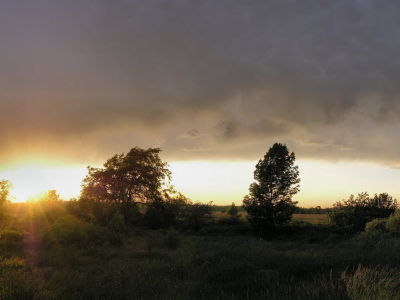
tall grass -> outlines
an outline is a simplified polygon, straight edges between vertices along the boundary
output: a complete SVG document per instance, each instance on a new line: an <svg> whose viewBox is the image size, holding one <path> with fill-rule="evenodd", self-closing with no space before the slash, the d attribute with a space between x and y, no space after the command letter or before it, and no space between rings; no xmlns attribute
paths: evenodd
<svg viewBox="0 0 400 300"><path fill-rule="evenodd" d="M364 268L360 264L352 275L346 275L347 271L343 272L341 278L346 284L347 293L350 299L360 299L358 300L376 299L385 300L400 299L400 272L396 269L383 268L379 266L370 269L368 268Z"/></svg>
<svg viewBox="0 0 400 300"><path fill-rule="evenodd" d="M329 239L323 242L313 242L293 236L272 240L267 240L239 234L232 236L211 236L167 230L149 230L145 228L125 228L121 230L98 229L71 218L63 218L45 230L45 246L41 246L34 256L30 255L26 247L26 241L6 239L0 241L0 299L222 299L400 299L400 239L388 236L378 239L365 235L339 240ZM99 242L90 242L91 234L83 237L76 230L81 226L88 233L102 232L108 236ZM28 221L18 227L28 231L31 225ZM121 239L121 244L113 244L112 234ZM304 227L303 235L315 233Z"/></svg>

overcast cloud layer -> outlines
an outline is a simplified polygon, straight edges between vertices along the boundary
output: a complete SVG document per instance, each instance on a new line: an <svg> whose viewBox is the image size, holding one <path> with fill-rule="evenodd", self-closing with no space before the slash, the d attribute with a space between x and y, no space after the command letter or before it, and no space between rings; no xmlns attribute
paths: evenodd
<svg viewBox="0 0 400 300"><path fill-rule="evenodd" d="M274 142L285 142L299 159L352 160L379 163L389 167L400 168L400 2L396 1L115 1L21 1L2 1L0 10L0 161L11 162L15 158L28 157L61 160L68 163L94 164L136 146L144 148L158 146L163 149L162 159L169 161L186 160L247 160L260 158Z"/></svg>

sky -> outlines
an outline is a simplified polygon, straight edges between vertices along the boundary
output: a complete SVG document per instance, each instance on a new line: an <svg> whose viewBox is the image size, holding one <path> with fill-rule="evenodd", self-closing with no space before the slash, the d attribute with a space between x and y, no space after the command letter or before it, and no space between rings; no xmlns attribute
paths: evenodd
<svg viewBox="0 0 400 300"><path fill-rule="evenodd" d="M0 2L0 179L9 179L15 183L14 195L20 200L39 189L58 189L64 197L77 197L88 165L100 166L109 158L137 146L142 148L161 147L161 160L169 162L175 187L194 200L219 204L240 203L253 180L254 166L275 142L284 143L295 153L300 172L300 193L294 197L300 206L328 206L351 195L367 191L371 194L385 192L400 197L400 96L400 5L399 1L295 0L232 1L127 1L83 0L53 1L17 0Z"/></svg>

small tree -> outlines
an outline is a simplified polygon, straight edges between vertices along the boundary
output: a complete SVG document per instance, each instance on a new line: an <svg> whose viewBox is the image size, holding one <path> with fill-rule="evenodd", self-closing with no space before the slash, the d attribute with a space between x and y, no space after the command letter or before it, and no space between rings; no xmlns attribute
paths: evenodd
<svg viewBox="0 0 400 300"><path fill-rule="evenodd" d="M254 178L257 182L251 184L249 190L250 193L244 197L243 206L248 213L247 218L255 229L261 231L273 229L285 225L290 221L295 210L295 206L298 202L292 201L292 196L298 192L300 179L298 178L299 174L298 167L294 166L295 156L294 152L290 153L285 145L276 142L269 150L264 157L264 159L259 161L254 172Z"/></svg>
<svg viewBox="0 0 400 300"><path fill-rule="evenodd" d="M8 216L7 211L7 206L10 201L9 199L10 195L10 189L12 189L14 187L12 183L10 181L6 180L0 180L0 220L4 219Z"/></svg>
<svg viewBox="0 0 400 300"><path fill-rule="evenodd" d="M239 209L236 207L234 201L231 206L228 207L227 212L228 215L233 218L237 218L239 217L238 212L239 214Z"/></svg>

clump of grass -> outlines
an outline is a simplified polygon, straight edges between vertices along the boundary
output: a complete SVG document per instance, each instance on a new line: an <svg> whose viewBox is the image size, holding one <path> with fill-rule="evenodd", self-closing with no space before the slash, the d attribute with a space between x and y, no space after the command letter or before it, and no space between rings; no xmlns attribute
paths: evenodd
<svg viewBox="0 0 400 300"><path fill-rule="evenodd" d="M109 232L104 228L90 224L84 221L80 220L75 217L71 215L69 215L58 218L50 228L45 228L43 235L43 239L44 243L47 247L50 247L57 244L62 246L79 245L84 245L96 243L99 244L103 244L109 235Z"/></svg>
<svg viewBox="0 0 400 300"><path fill-rule="evenodd" d="M400 273L398 269L390 269L379 267L379 266L371 269L363 267L359 265L353 274L348 274L347 270L341 274L341 279L345 282L348 295L350 299L379 299L381 300L400 299Z"/></svg>

